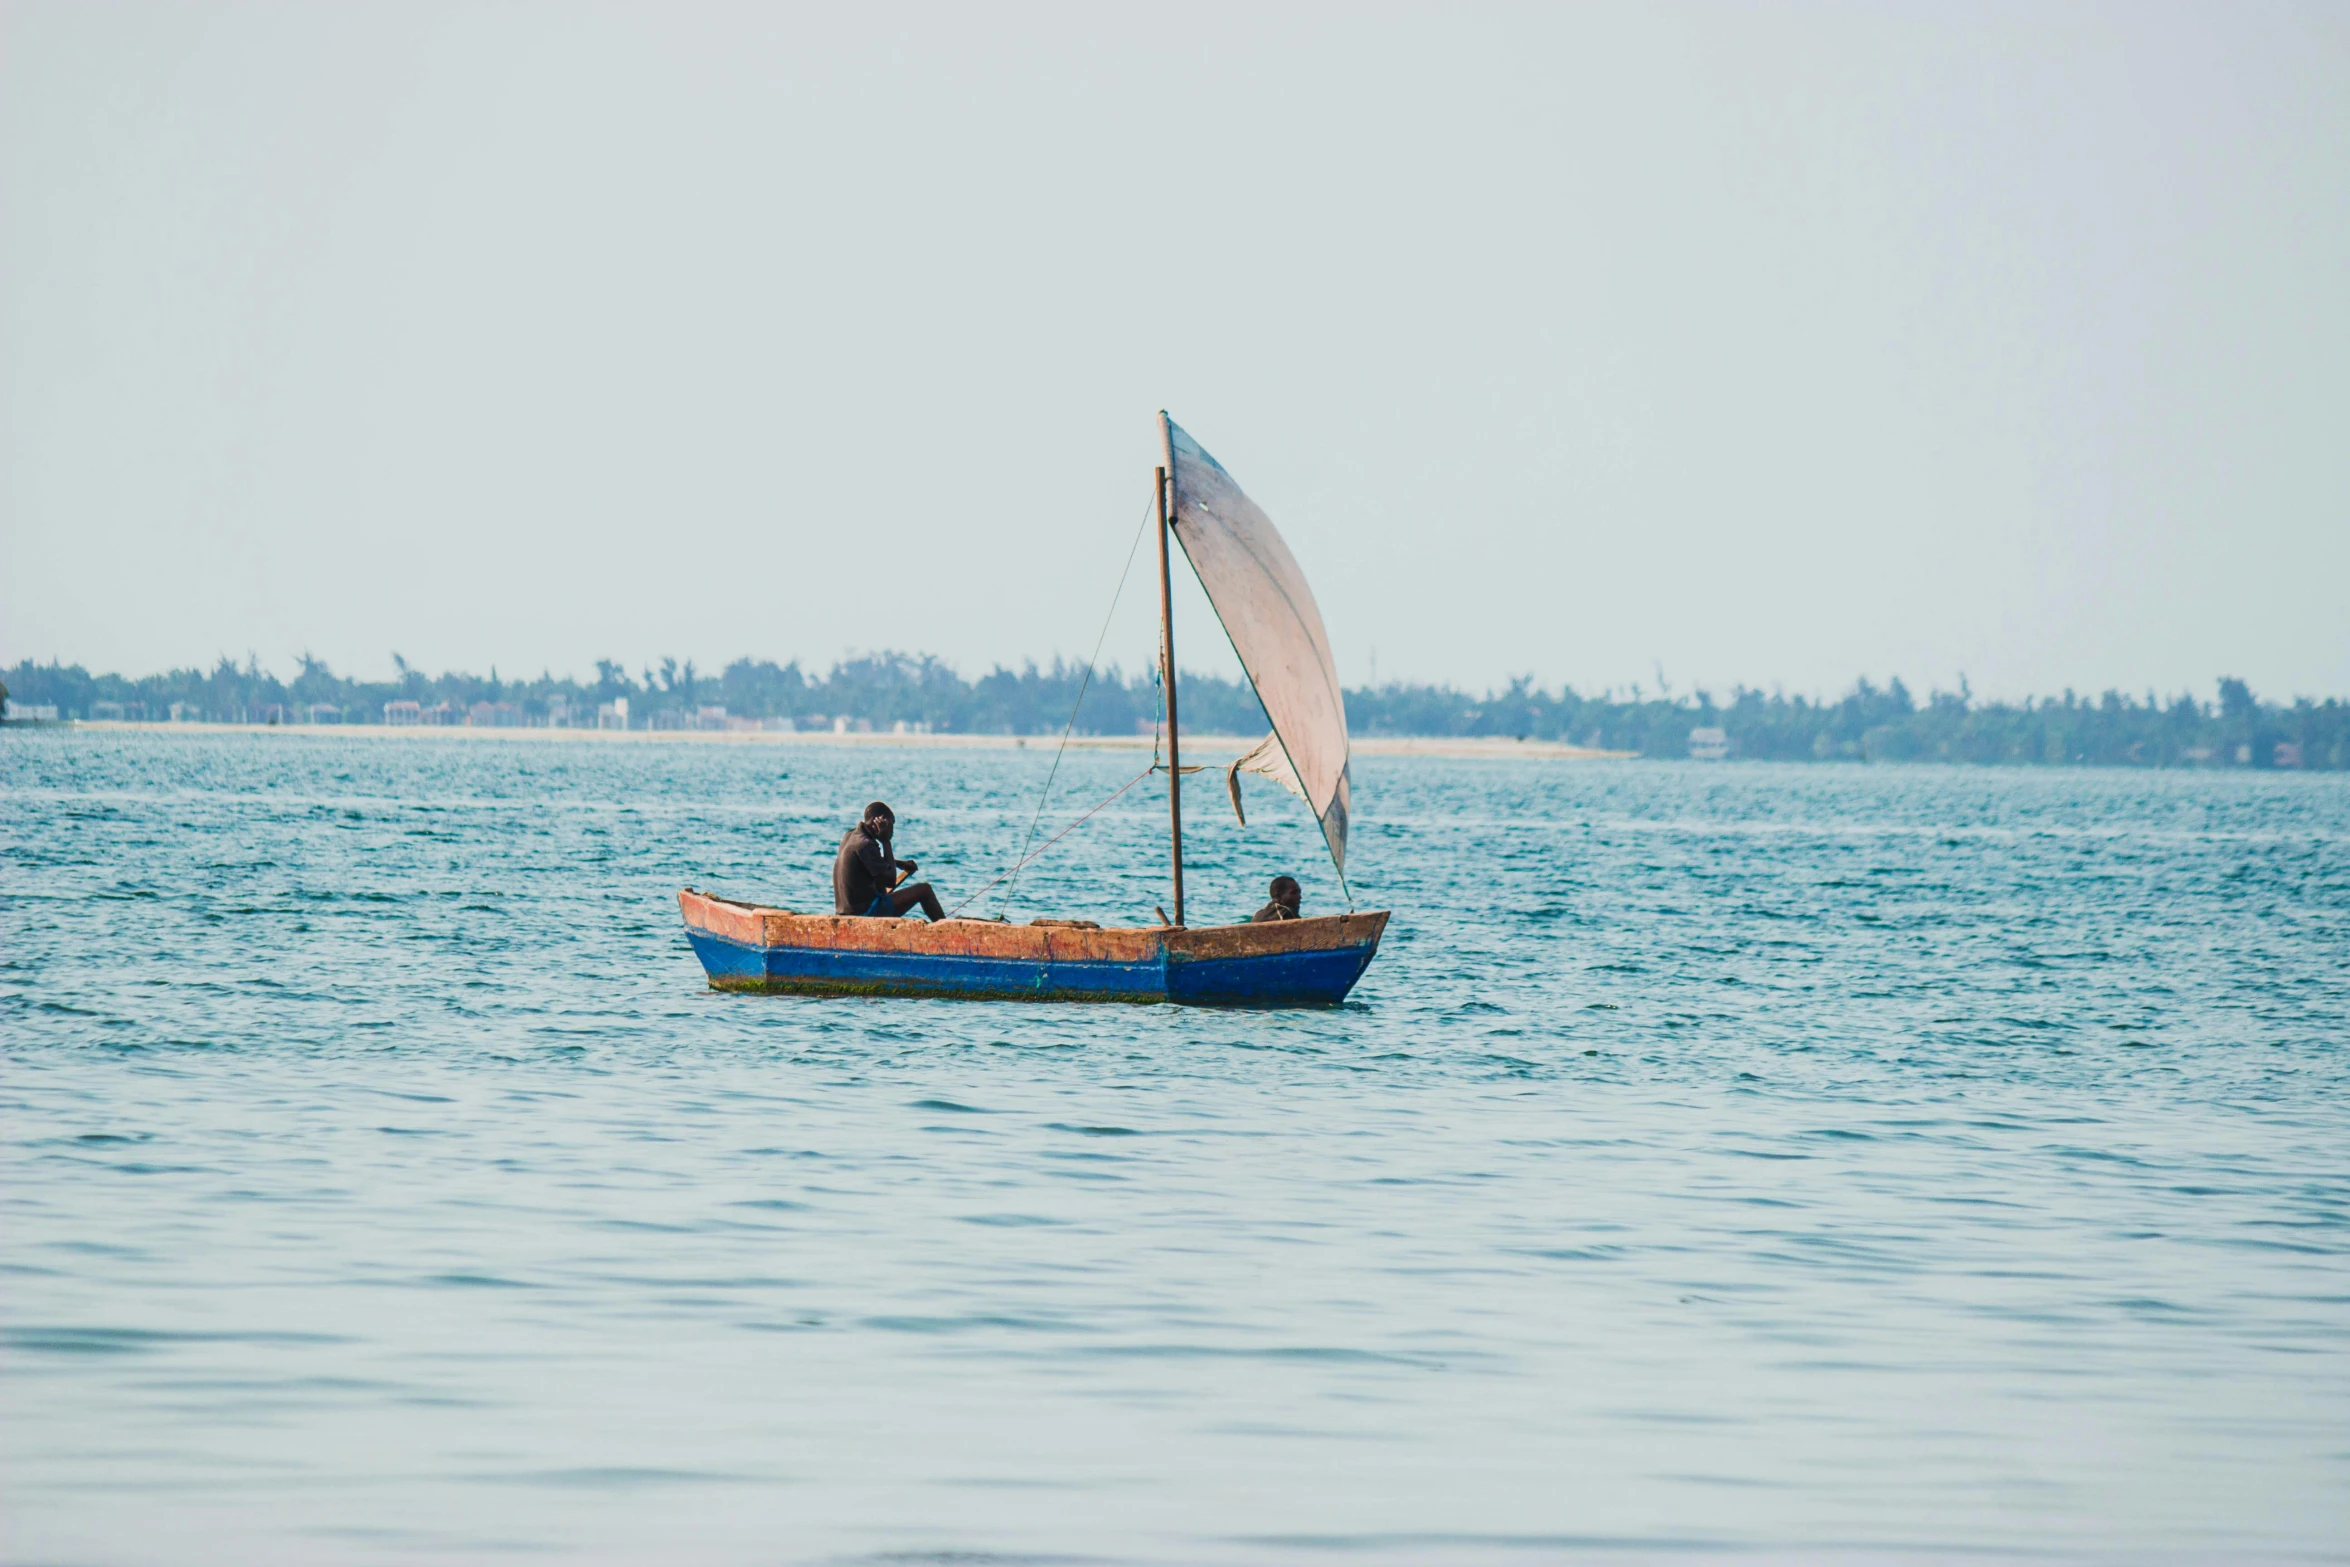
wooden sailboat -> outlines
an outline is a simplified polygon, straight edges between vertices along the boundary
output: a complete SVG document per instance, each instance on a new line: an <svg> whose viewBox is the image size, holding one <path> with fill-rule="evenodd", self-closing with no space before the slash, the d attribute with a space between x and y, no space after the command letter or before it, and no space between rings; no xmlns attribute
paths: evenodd
<svg viewBox="0 0 2350 1567"><path fill-rule="evenodd" d="M1303 799L1315 816L1343 886L1350 797L1349 741L1335 663L1312 591L1276 528L1215 460L1163 412L1159 415L1164 461L1156 473L1162 676L1167 718L1172 920L1164 925L1108 929L1085 921L1039 920L1025 926L968 918L938 922L795 913L683 889L679 900L689 938L714 988L798 992L1275 1006L1330 1005L1343 999L1376 953L1389 913L1372 911L1276 922L1195 928L1185 924L1180 747L1169 540L1173 538L1198 576L1272 724L1272 734L1232 766L1232 787L1243 769L1272 777Z"/></svg>

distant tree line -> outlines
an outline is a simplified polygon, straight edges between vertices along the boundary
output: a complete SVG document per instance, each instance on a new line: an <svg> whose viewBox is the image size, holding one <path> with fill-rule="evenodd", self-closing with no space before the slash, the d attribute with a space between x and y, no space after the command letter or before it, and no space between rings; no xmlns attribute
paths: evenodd
<svg viewBox="0 0 2350 1567"><path fill-rule="evenodd" d="M1921 704L1899 678L1880 688L1865 678L1833 702L1737 687L1724 699L1702 690L1683 697L1580 697L1570 688L1552 695L1520 679L1499 693L1475 699L1445 687L1396 685L1346 693L1349 724L1356 734L1505 735L1557 740L1660 758L1691 755L1701 733L1729 757L1762 760L1926 761L2005 765L2218 766L2350 768L2350 702L2301 699L2289 705L2259 702L2242 679L2221 678L2213 704L2183 693L2166 700L2149 691L2141 700L2115 690L2087 699L2067 689L2060 697L2010 703L1977 701L1968 690L1932 693Z"/></svg>
<svg viewBox="0 0 2350 1567"><path fill-rule="evenodd" d="M28 660L2 672L12 714L53 707L59 717L264 723L382 723L387 704L412 703L443 721L590 726L715 727L730 723L1054 735L1075 711L1077 732L1088 735L1150 733L1163 711L1155 673L1028 663L966 679L936 657L883 652L844 660L821 672L745 657L712 674L672 658L632 674L615 661L598 661L593 680L424 673L396 657L391 681L350 680L309 655L287 680L250 659L135 678ZM1931 761L1986 764L2350 768L2350 704L2338 699L2259 702L2241 679L2221 678L2216 701L2111 692L2004 703L1976 701L1965 687L1918 700L1898 678L1881 687L1864 678L1836 701L1737 688L1727 695L1547 692L1524 678L1480 697L1445 686L1392 683L1345 693L1351 729L1367 735L1541 739L1661 758L1689 757L1695 748L1756 760ZM1267 720L1246 683L1186 673L1179 694L1187 731L1262 734Z"/></svg>

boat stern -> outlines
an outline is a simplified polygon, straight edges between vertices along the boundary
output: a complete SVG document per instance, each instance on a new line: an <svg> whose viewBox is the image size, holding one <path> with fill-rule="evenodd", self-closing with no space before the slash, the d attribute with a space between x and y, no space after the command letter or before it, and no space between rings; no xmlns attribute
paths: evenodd
<svg viewBox="0 0 2350 1567"><path fill-rule="evenodd" d="M1375 956L1390 914L1384 910L1303 919L1172 931L1168 936L1167 1000L1194 1005L1284 1007L1338 1004L1342 1002Z"/></svg>

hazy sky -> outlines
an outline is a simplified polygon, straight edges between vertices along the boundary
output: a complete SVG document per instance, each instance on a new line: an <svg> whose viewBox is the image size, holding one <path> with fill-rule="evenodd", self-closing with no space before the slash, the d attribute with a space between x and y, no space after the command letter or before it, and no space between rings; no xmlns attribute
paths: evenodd
<svg viewBox="0 0 2350 1567"><path fill-rule="evenodd" d="M1860 672L1989 692L2194 686L2241 672L2265 695L2350 694L2350 7L2240 4L1208 8L75 4L0 9L0 652L138 672L254 651L282 670L302 648L360 675L415 664L585 673L597 656L831 660L848 649L930 649L965 668L1088 650L1145 504L1161 405L1218 455L1283 528L1316 586L1346 677L1567 681L1841 690ZM1147 663L1153 599L1139 561L1110 655ZM1180 611L1186 664L1223 650L1197 596Z"/></svg>

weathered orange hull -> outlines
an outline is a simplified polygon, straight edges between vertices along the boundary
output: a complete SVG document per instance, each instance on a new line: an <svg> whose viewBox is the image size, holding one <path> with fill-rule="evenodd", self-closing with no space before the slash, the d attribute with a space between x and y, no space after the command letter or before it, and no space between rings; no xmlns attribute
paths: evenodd
<svg viewBox="0 0 2350 1567"><path fill-rule="evenodd" d="M678 896L686 930L714 988L810 993L1185 1003L1236 1006L1332 1005L1342 1000L1374 956L1389 916L1385 910L1270 923L1198 928L1095 928L1064 922L1019 925L977 920L924 921L804 914L726 900L687 889Z"/></svg>

